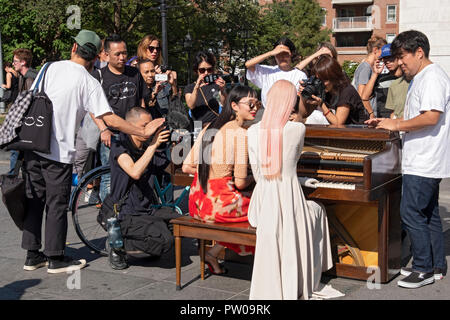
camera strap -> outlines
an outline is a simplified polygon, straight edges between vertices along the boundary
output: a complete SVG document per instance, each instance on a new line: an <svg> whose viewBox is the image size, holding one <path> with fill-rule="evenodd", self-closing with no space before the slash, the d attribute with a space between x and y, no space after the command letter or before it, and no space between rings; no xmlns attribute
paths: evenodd
<svg viewBox="0 0 450 320"><path fill-rule="evenodd" d="M207 100L203 92L201 87L199 87L199 89L207 106L211 112L212 112L217 116L219 116L219 114L212 109L209 105Z"/></svg>

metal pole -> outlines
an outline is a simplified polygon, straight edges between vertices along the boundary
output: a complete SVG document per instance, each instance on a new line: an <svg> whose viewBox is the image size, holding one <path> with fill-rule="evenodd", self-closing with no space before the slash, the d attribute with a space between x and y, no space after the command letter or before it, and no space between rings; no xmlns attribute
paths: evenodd
<svg viewBox="0 0 450 320"><path fill-rule="evenodd" d="M0 84L3 84L4 79L3 78L3 61L2 48L2 44L1 31L0 34ZM5 113L5 104L4 102L0 102L0 113ZM0 91L0 98L2 98L4 93L4 91L2 88Z"/></svg>
<svg viewBox="0 0 450 320"><path fill-rule="evenodd" d="M191 82L191 64L190 66L191 60L191 53L190 55L191 51L189 47L188 50L188 84L192 83Z"/></svg>
<svg viewBox="0 0 450 320"><path fill-rule="evenodd" d="M244 61L245 59L244 66L244 83L247 87L248 86L247 71L246 63L247 61L247 52L248 48L247 44L248 32L246 29L245 34L244 52Z"/></svg>
<svg viewBox="0 0 450 320"><path fill-rule="evenodd" d="M164 65L168 67L168 52L167 33L167 25L166 21L167 11L167 7L165 1L166 0L161 0L161 4L160 9L161 13L162 29L162 41Z"/></svg>

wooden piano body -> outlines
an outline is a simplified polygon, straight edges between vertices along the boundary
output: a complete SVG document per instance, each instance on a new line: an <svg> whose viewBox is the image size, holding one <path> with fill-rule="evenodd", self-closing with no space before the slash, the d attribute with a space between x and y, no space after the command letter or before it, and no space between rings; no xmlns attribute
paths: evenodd
<svg viewBox="0 0 450 320"><path fill-rule="evenodd" d="M399 211L400 207L401 189L400 139L397 133L360 126L350 127L339 127L311 125L307 126L304 146L298 167L298 176L314 177L322 183L316 188L303 188L307 199L321 202L326 206L330 229L335 266L331 272L339 276L363 280L371 279L385 283L397 275L401 266L401 228Z"/></svg>
<svg viewBox="0 0 450 320"><path fill-rule="evenodd" d="M317 188L303 188L307 199L321 202L326 206L332 242L333 257L336 265L329 273L339 276L362 280L372 279L385 284L399 273L401 261L401 229L399 212L401 192L400 140L398 134L383 130L377 130L364 127L307 125L305 143L298 167L298 176L315 178L321 182ZM174 185L189 186L192 182L192 177L182 173L181 166L172 166L171 172Z"/></svg>

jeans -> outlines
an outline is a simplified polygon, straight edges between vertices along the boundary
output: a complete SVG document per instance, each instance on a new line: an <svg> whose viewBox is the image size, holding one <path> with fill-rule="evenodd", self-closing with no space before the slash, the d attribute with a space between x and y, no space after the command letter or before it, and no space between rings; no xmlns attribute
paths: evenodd
<svg viewBox="0 0 450 320"><path fill-rule="evenodd" d="M8 175L14 175L15 173L15 168L19 155L19 151L15 150L11 150L10 163L10 171L9 169Z"/></svg>
<svg viewBox="0 0 450 320"><path fill-rule="evenodd" d="M100 200L103 202L105 198L110 192L110 174L108 173L109 174L102 175L100 185ZM102 166L106 166L109 165L110 148L106 146L102 143L100 143L100 159Z"/></svg>
<svg viewBox="0 0 450 320"><path fill-rule="evenodd" d="M110 173L103 175L102 176L100 184L100 200L103 202L105 198L110 192ZM110 148L106 146L101 142L100 143L100 159L102 166L109 166L110 150ZM118 134L114 134L111 138L111 144L112 144L119 139L119 135Z"/></svg>
<svg viewBox="0 0 450 320"><path fill-rule="evenodd" d="M412 268L421 272L433 272L434 268L446 269L446 262L444 248L444 237L441 220L439 214L439 203L438 205L440 179L427 178L413 175L403 175L403 192L401 202L400 212L403 226L406 230L410 239L413 259Z"/></svg>

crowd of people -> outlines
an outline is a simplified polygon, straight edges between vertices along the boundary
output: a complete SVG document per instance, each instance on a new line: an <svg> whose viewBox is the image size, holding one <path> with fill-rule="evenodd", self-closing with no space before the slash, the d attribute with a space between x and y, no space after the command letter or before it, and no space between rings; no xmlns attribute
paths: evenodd
<svg viewBox="0 0 450 320"><path fill-rule="evenodd" d="M425 35L417 31L402 32L390 45L381 37L370 38L367 48L368 53L351 80L339 64L336 50L329 42L320 43L315 53L294 65L297 54L295 44L286 37L278 39L272 50L246 61L247 79L262 91L260 97L252 87L240 85L228 89L223 77L212 77L218 73L215 56L209 50L196 53L192 67L198 79L185 87L184 97L191 120L202 122L202 130L183 162L182 171L194 177L189 196L189 215L202 221L226 223L248 221L257 231L256 247L219 242L207 251L205 259L211 273L220 275L228 271L217 259L224 246L241 255L255 255L249 299L308 299L320 292L321 274L333 267L326 209L321 203L306 200L301 185L309 182L298 178L296 168L305 140L306 124L353 125L370 126L401 132L403 136L402 165L403 179L401 209L402 225L411 242L412 268L401 268L405 278L398 282L400 287L417 288L442 278L447 270L438 201L440 179L450 177L450 78L440 67L429 60L429 42ZM155 209L154 176L163 187L170 185L171 176L164 170L171 161L162 147L171 141L165 122L174 99L181 99L177 81L177 72L162 65L161 41L149 34L140 41L136 56L129 60L126 42L119 35L111 35L102 41L93 31L81 30L75 39L70 60L52 63L48 68L46 81L42 85L55 107L50 154L25 151L23 169L28 203L21 247L28 251L24 268L31 271L47 265L49 274L82 269L87 262L66 257L67 211L73 172L79 176L100 163L111 167L111 176L100 181L100 210L106 210L106 203L120 204L119 220L125 243L124 248L110 248L109 259L112 268L120 270L128 267L126 251L135 249L157 256L169 251L173 242L168 221L177 215L170 209ZM13 97L30 88L37 73L30 68L31 51L24 49L14 51L14 68L6 65L7 81L5 87L13 91ZM45 250L41 251L41 230L44 208L47 212L45 227ZM270 58L274 59L274 66L262 64ZM157 75L165 75L165 80L157 80ZM89 158L94 150L99 157ZM16 169L12 156L11 169Z"/></svg>

